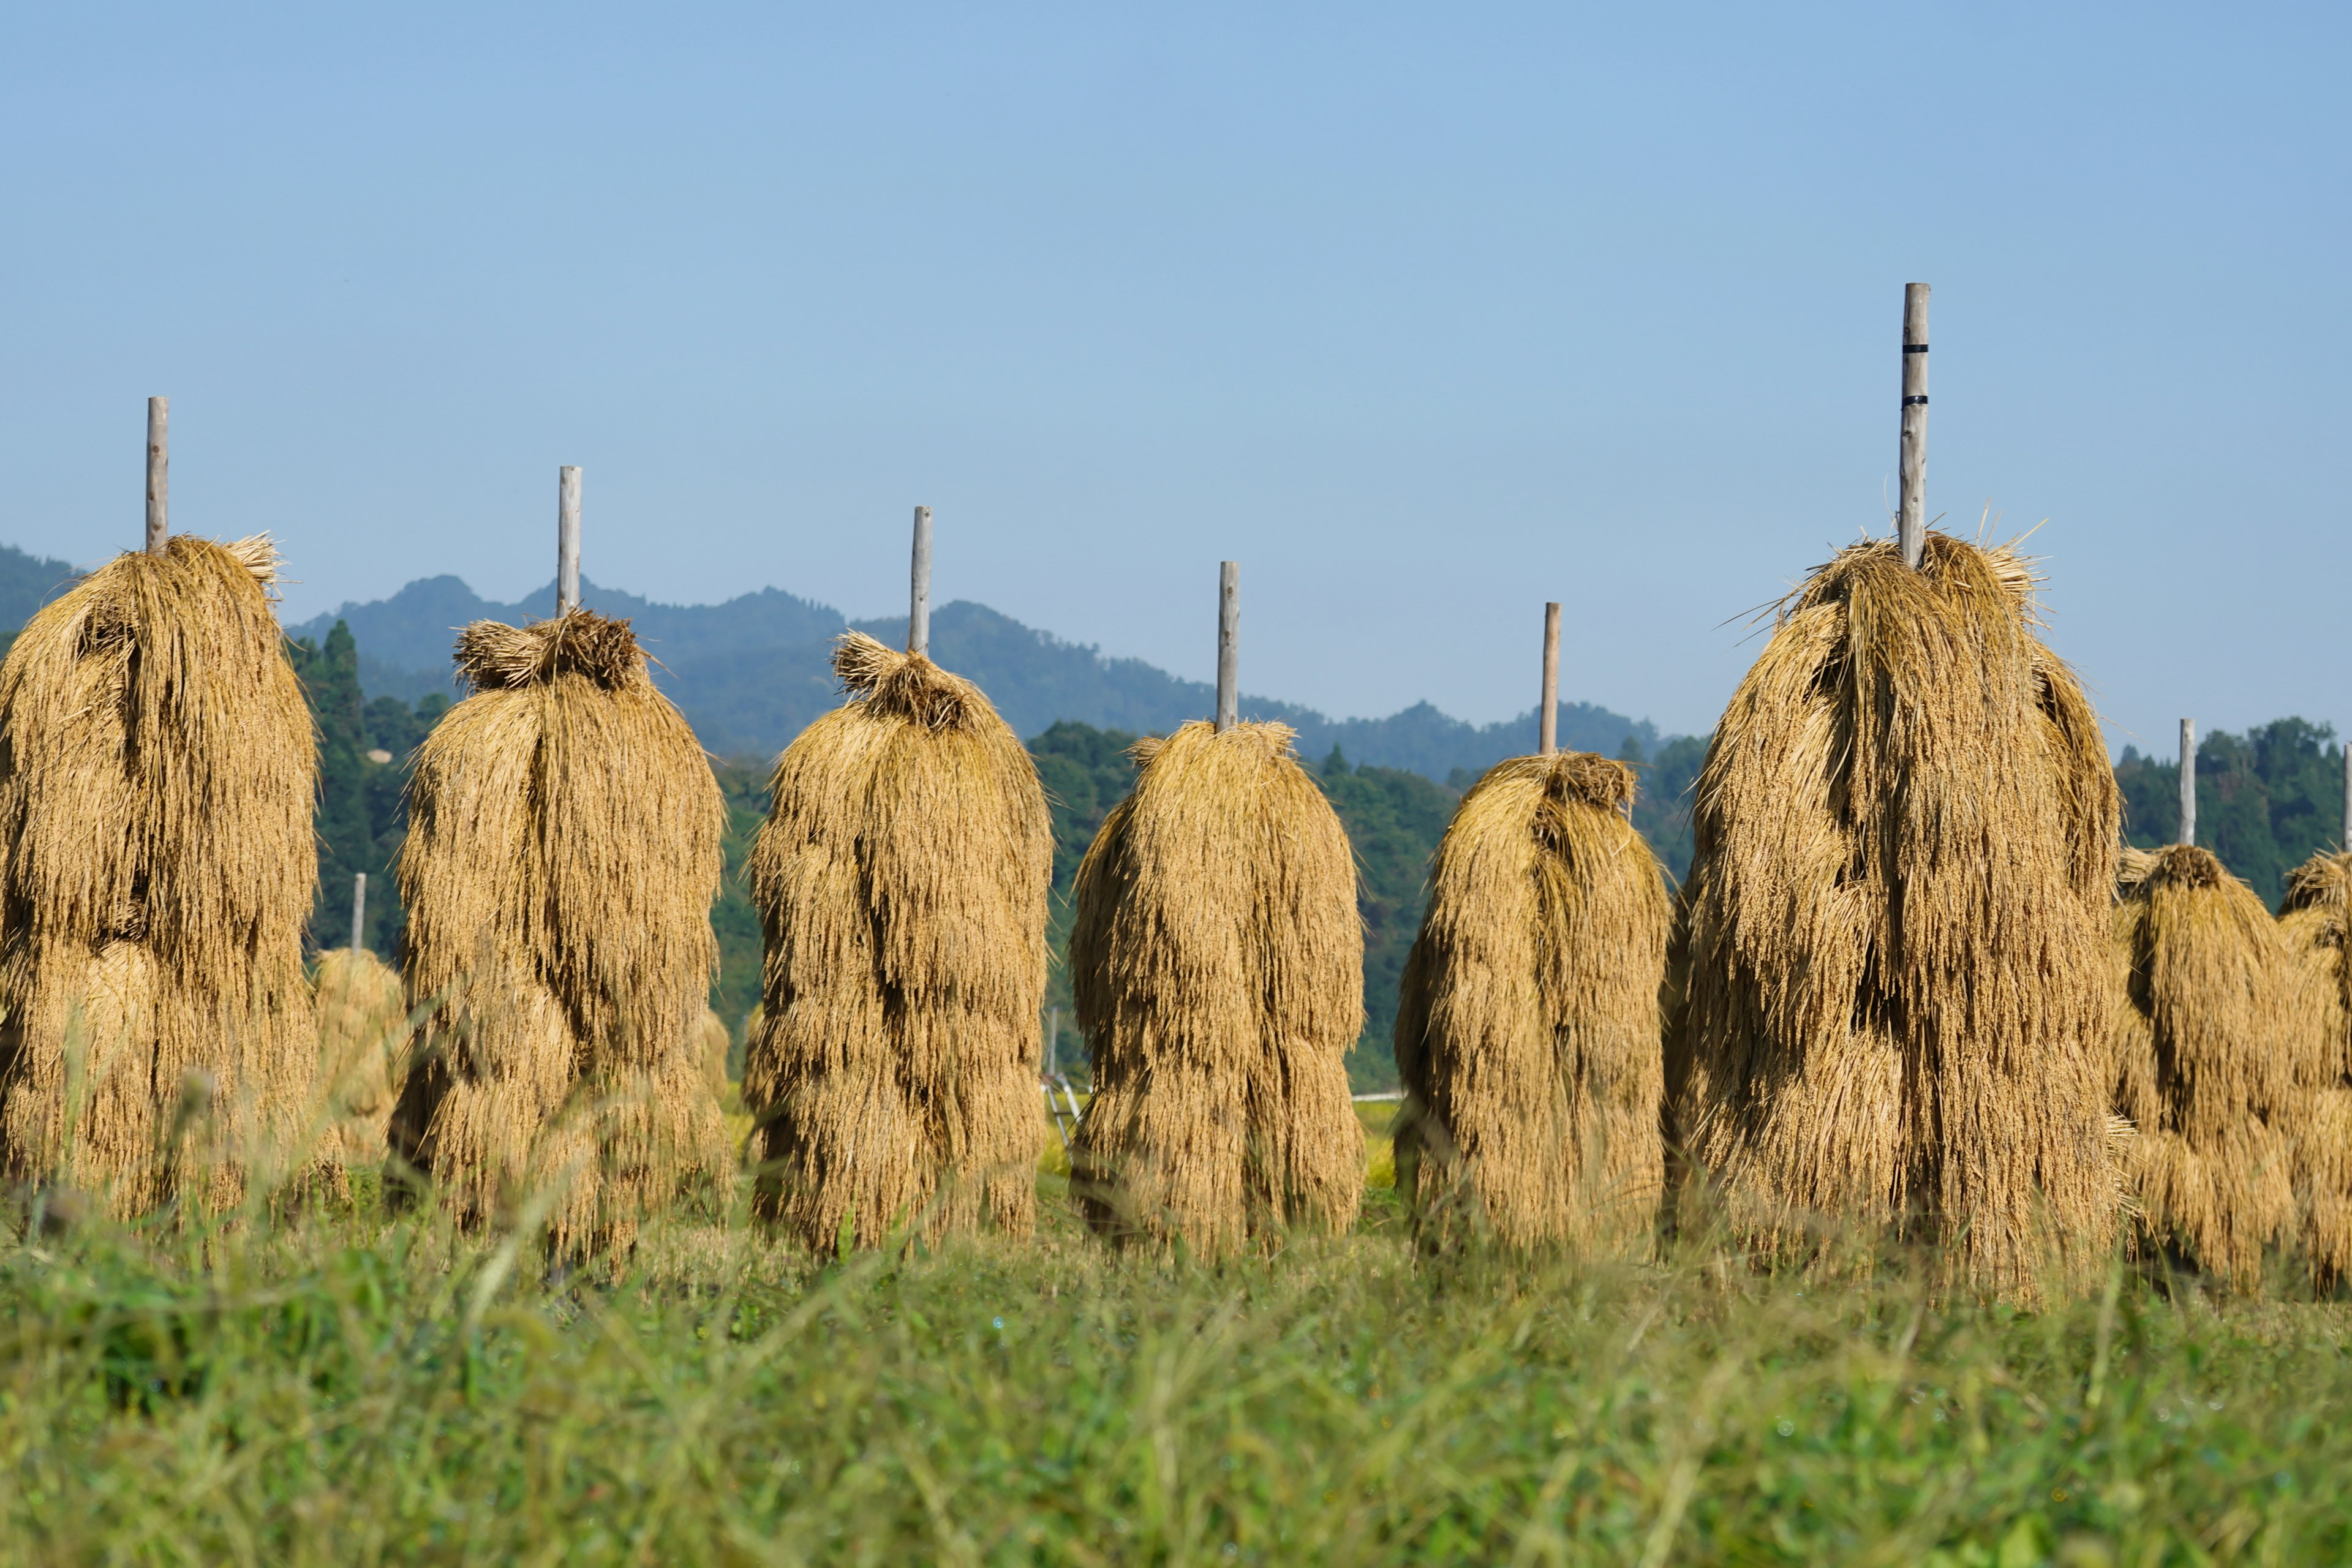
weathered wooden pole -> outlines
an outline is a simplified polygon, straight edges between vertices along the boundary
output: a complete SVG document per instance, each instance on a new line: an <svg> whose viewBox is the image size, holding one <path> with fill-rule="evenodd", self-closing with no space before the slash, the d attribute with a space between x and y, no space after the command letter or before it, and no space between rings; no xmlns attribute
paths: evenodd
<svg viewBox="0 0 2352 1568"><path fill-rule="evenodd" d="M145 533L145 552L159 554L165 552L168 503L168 397L152 396L148 399Z"/></svg>
<svg viewBox="0 0 2352 1568"><path fill-rule="evenodd" d="M1901 423L1898 469L1900 498L1898 537L1906 565L1918 569L1925 551L1924 483L1928 395L1928 321L1929 285L1916 282L1906 285L1904 316Z"/></svg>
<svg viewBox="0 0 2352 1568"><path fill-rule="evenodd" d="M928 658L933 530L931 508L919 505L914 508L910 603L907 650L911 654Z"/></svg>
<svg viewBox="0 0 2352 1568"><path fill-rule="evenodd" d="M1541 692L1538 719L1539 737L1539 754L1549 757L1557 752L1558 683L1560 606L1556 601L1546 604L1542 653Z"/></svg>
<svg viewBox="0 0 2352 1568"><path fill-rule="evenodd" d="M1045 1064L1045 1076L1049 1081L1058 1077L1058 1041L1060 1008L1048 1008L1044 1055Z"/></svg>
<svg viewBox="0 0 2352 1568"><path fill-rule="evenodd" d="M363 935L366 900L366 873L355 873L353 885L352 938L351 946L354 955L365 949Z"/></svg>
<svg viewBox="0 0 2352 1568"><path fill-rule="evenodd" d="M562 616L580 607L581 468L575 465L560 467L559 489L559 531L557 584L557 616Z"/></svg>
<svg viewBox="0 0 2352 1568"><path fill-rule="evenodd" d="M1216 731L1222 734L1238 722L1238 563L1230 560L1221 563L1218 641Z"/></svg>
<svg viewBox="0 0 2352 1568"><path fill-rule="evenodd" d="M2187 846L2195 844L2196 791L2195 759L2195 730L2192 719L2182 718L2179 727L2179 781L2180 826L2178 842Z"/></svg>
<svg viewBox="0 0 2352 1568"><path fill-rule="evenodd" d="M2352 733L2347 733L2343 749L2345 797L2342 847L2347 850L2352 850Z"/></svg>

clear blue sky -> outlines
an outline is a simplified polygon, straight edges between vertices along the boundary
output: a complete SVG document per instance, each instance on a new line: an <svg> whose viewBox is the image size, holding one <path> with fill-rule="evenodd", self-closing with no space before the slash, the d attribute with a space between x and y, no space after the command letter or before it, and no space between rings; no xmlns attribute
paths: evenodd
<svg viewBox="0 0 2352 1568"><path fill-rule="evenodd" d="M0 33L0 540L89 563L138 537L142 398L174 397L174 525L213 534L273 530L292 562L291 616L447 571L504 598L550 576L556 466L586 466L588 574L664 599L703 602L770 583L866 615L901 606L910 505L938 509L938 590L1195 677L1211 673L1215 562L1243 561L1245 686L1349 715L1425 699L1480 721L1531 706L1542 599L1567 604L1564 689L1683 731L1709 725L1754 651L1738 617L1886 514L1893 484L1900 286L1936 286L1929 510L2042 529L2055 643L2094 682L2116 744L2168 745L2178 714L2231 728L2289 712L2345 722L2352 552L2341 472L2347 342L2347 14L2340 8L1871 5L1848 7L1182 6L520 7L12 6Z"/></svg>

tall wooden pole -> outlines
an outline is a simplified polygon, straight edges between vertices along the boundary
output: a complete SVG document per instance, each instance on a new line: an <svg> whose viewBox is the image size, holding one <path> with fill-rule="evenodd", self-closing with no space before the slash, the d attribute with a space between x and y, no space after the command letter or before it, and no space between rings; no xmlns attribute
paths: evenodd
<svg viewBox="0 0 2352 1568"><path fill-rule="evenodd" d="M1218 635L1216 731L1223 734L1238 721L1238 563L1230 560L1221 563Z"/></svg>
<svg viewBox="0 0 2352 1568"><path fill-rule="evenodd" d="M1541 679L1541 693L1538 718L1539 738L1539 754L1548 757L1556 754L1560 605L1556 602L1548 602L1545 608Z"/></svg>
<svg viewBox="0 0 2352 1568"><path fill-rule="evenodd" d="M2342 847L2347 850L2352 850L2352 733L2347 733L2343 749L2345 779L2345 803Z"/></svg>
<svg viewBox="0 0 2352 1568"><path fill-rule="evenodd" d="M355 873L352 905L352 933L351 946L354 955L363 950L365 945L363 941L367 879L366 873Z"/></svg>
<svg viewBox="0 0 2352 1568"><path fill-rule="evenodd" d="M1928 323L1929 285L1916 282L1906 285L1904 315L1901 425L1898 469L1900 495L1898 535L1905 563L1915 570L1920 565L1924 550L1924 485L1928 395Z"/></svg>
<svg viewBox="0 0 2352 1568"><path fill-rule="evenodd" d="M2195 774L2195 732L2193 720L2183 717L2179 728L2179 805L2180 828L2178 842L2187 846L2195 844L2196 792Z"/></svg>
<svg viewBox="0 0 2352 1568"><path fill-rule="evenodd" d="M166 546L168 500L168 397L152 396L148 399L145 533L144 548L148 553L163 554Z"/></svg>
<svg viewBox="0 0 2352 1568"><path fill-rule="evenodd" d="M928 505L914 508L910 602L907 652L928 658L933 532L932 513Z"/></svg>
<svg viewBox="0 0 2352 1568"><path fill-rule="evenodd" d="M557 587L557 616L568 615L580 606L581 468L575 465L560 467L559 488L559 527Z"/></svg>

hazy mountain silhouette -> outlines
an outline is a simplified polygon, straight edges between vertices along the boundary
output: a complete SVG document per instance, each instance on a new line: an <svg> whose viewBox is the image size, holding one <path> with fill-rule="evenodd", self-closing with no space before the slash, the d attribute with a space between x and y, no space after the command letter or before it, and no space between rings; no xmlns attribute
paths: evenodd
<svg viewBox="0 0 2352 1568"><path fill-rule="evenodd" d="M660 605L583 580L583 600L604 614L629 616L657 663L656 674L713 753L768 757L841 699L829 668L833 640L852 626L893 645L904 642L903 616L850 623L837 610L771 588L706 607ZM1097 647L1066 641L974 603L958 600L933 611L931 654L941 665L977 682L1019 735L1034 736L1062 718L1138 733L1161 732L1213 711L1213 693L1208 683L1181 679L1139 659L1104 657ZM414 581L386 600L350 605L288 628L290 635L322 639L339 618L349 625L359 647L362 686L370 694L415 698L449 689L448 659L457 627L483 617L518 624L552 613L553 583L511 605L483 600L457 576ZM1513 721L1475 727L1421 701L1388 718L1339 720L1273 698L1244 694L1244 717L1279 720L1297 729L1300 753L1319 759L1337 744L1356 763L1405 768L1444 781L1456 768L1477 772L1505 756L1535 749L1534 711ZM1616 754L1630 736L1653 752L1660 740L1654 725L1587 704L1562 704L1559 736L1564 745Z"/></svg>

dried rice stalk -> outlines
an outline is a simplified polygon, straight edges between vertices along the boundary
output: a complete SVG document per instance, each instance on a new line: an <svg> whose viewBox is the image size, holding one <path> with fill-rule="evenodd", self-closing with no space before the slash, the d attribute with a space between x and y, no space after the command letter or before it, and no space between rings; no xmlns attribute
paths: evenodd
<svg viewBox="0 0 2352 1568"><path fill-rule="evenodd" d="M2347 888L2352 888L2352 854L2315 854L2291 875L2280 918L2281 933L2295 963L2305 1004L2314 1015L2322 1049L2306 1112L2298 1128L2296 1184L2303 1208L2303 1243L2317 1286L2330 1288L2352 1273L2352 944L2347 941Z"/></svg>
<svg viewBox="0 0 2352 1568"><path fill-rule="evenodd" d="M2326 1054L2322 1018L2305 984L2305 973L2258 898L2206 849L2175 845L2153 855L2132 855L2122 877L2124 895L2115 912L2116 955L2123 984L2112 1037L2116 1107L2137 1126L2132 1162L2142 1229L2150 1241L2180 1245L2203 1270L2246 1289L2260 1283L2264 1247L2280 1238L2293 1220L2295 1139Z"/></svg>
<svg viewBox="0 0 2352 1568"><path fill-rule="evenodd" d="M396 1079L404 1073L411 1033L404 988L398 973L366 949L322 951L312 980L321 1052L321 1070L346 1165L380 1163L386 1151L386 1129L397 1097Z"/></svg>
<svg viewBox="0 0 2352 1568"><path fill-rule="evenodd" d="M302 1127L316 1073L316 1037L299 950L317 873L311 819L317 779L312 724L271 606L276 556L266 535L226 545L177 535L161 554L125 553L83 579L32 618L0 667L0 842L6 855L0 910L0 1170L15 1181L60 1180L105 1194L117 1215L139 1214L177 1195L230 1205L266 1161L286 1173L315 1163Z"/></svg>
<svg viewBox="0 0 2352 1568"><path fill-rule="evenodd" d="M1489 770L1463 799L1435 856L1428 909L1405 972L1394 1046L1408 1096L1395 1131L1398 1181L1426 1241L1462 1223L1520 1247L1547 1242L1608 1249L1643 1244L1652 1236L1662 1188L1660 994L1670 913L1656 858L1618 809L1634 795L1633 770L1603 757L1573 752L1507 760Z"/></svg>
<svg viewBox="0 0 2352 1568"><path fill-rule="evenodd" d="M1048 963L1045 930L1052 850L1048 808L1029 754L974 685L855 632L842 638L834 664L852 700L808 727L778 759L771 815L752 851L749 875L765 931L764 999L750 1035L743 1089L761 1152L761 1209L810 1246L831 1247L846 1225L861 1246L878 1245L893 1226L916 1223L929 1236L984 1226L1026 1235L1034 1223L1034 1171L1045 1132L1035 1096L1037 1024Z"/></svg>
<svg viewBox="0 0 2352 1568"><path fill-rule="evenodd" d="M1074 1189L1090 1223L1108 1234L1215 1257L1292 1226L1346 1231L1358 1213L1363 1180L1363 1135L1349 1097L1343 1058L1362 1027L1361 932L1351 847L1328 800L1291 757L1291 730L1276 723L1239 723L1220 736L1208 722L1192 722L1164 740L1139 742L1135 791L1107 817L1077 875L1070 952L1076 1015L1095 1061L1095 1093L1074 1145Z"/></svg>
<svg viewBox="0 0 2352 1568"><path fill-rule="evenodd" d="M1688 889L1687 1097L1679 1116L1693 1160L1719 1184L1733 1224L1766 1252L1811 1250L1817 1217L1834 1215L1943 1242L1953 1282L2024 1304L2078 1287L2106 1263L2122 1200L2105 1069L2113 985L2107 936L2118 833L2117 793L2095 715L2074 676L2035 637L2031 568L2011 547L1986 549L1931 532L1922 571L1906 571L1891 540L1845 549L1793 595L1717 731L1696 793L1696 858Z"/></svg>
<svg viewBox="0 0 2352 1568"><path fill-rule="evenodd" d="M732 1046L731 1035L715 1010L705 1007L698 1031L698 1052L705 1079L715 1100L723 1100L731 1085L728 1067Z"/></svg>
<svg viewBox="0 0 2352 1568"><path fill-rule="evenodd" d="M725 804L708 763L681 715L653 686L627 622L576 611L522 629L478 622L460 634L456 665L473 688L419 747L408 798L410 826L396 871L408 922L404 976L411 1005L434 1008L392 1128L394 1151L441 1183L475 1222L545 1183L561 1191L551 1215L551 1244L562 1252L625 1247L646 1212L722 1178L728 1165L723 1121L704 1078L698 1032L717 954L708 914L720 878Z"/></svg>

